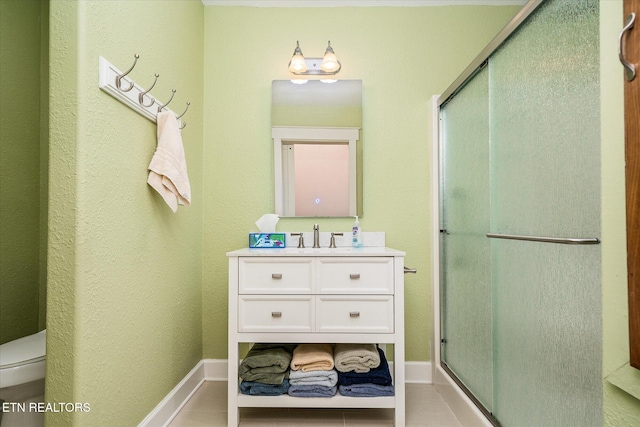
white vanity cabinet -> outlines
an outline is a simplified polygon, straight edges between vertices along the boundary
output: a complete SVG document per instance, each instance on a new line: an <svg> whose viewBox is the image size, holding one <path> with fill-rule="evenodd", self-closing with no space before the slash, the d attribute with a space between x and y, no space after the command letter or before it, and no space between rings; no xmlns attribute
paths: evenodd
<svg viewBox="0 0 640 427"><path fill-rule="evenodd" d="M366 247L357 249L347 248L296 249L242 249L227 253L229 263L228 376L228 426L238 426L240 407L391 408L395 409L395 426L402 427L405 423L404 350L404 252L382 247ZM258 343L362 343L387 344L387 354L395 388L395 395L388 397L347 397L339 395L329 398L308 398L284 396L248 396L240 393L238 375L240 343Z"/></svg>

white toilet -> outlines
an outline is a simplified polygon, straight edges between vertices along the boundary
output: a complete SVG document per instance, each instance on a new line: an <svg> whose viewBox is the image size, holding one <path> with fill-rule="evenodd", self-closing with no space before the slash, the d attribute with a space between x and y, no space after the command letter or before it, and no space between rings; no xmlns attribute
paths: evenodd
<svg viewBox="0 0 640 427"><path fill-rule="evenodd" d="M0 398L3 407L10 410L0 414L0 427L39 427L44 425L44 413L34 408L33 402L44 402L45 357L46 353L46 329L38 333L14 340L0 345Z"/></svg>

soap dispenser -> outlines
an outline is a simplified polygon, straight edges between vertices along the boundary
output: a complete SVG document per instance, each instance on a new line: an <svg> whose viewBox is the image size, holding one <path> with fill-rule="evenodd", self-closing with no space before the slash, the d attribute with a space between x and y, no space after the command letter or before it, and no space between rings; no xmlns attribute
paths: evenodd
<svg viewBox="0 0 640 427"><path fill-rule="evenodd" d="M358 216L355 216L355 222L352 228L352 247L357 248L362 247L361 232Z"/></svg>

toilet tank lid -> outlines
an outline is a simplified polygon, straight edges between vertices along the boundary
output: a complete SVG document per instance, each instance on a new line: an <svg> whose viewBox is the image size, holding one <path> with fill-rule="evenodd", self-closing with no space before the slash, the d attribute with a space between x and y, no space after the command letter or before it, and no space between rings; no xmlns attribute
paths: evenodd
<svg viewBox="0 0 640 427"><path fill-rule="evenodd" d="M0 368L7 368L44 359L46 352L46 329L41 332L11 341L0 345Z"/></svg>

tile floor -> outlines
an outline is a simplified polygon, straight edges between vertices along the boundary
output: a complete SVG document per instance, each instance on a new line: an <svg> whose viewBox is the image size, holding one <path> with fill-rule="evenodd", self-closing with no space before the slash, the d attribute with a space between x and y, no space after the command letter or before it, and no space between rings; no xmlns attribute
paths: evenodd
<svg viewBox="0 0 640 427"><path fill-rule="evenodd" d="M386 409L324 409L249 408L240 410L240 427L274 426L285 427L320 427L393 426L393 411ZM198 390L169 425L169 427L227 427L226 397L227 383L219 381L206 381ZM427 384L406 384L406 427L463 427L434 386Z"/></svg>

